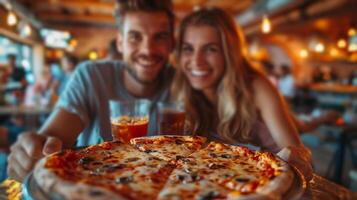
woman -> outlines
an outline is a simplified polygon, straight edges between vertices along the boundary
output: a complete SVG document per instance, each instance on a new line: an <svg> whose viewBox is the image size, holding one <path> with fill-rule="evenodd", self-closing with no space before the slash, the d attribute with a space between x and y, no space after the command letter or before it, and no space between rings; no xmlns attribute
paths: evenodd
<svg viewBox="0 0 357 200"><path fill-rule="evenodd" d="M311 154L300 141L297 131L289 117L288 110L283 100L277 91L264 76L253 69L247 58L246 46L243 39L242 32L235 24L233 18L220 9L205 9L193 13L185 18L180 26L178 42L178 57L179 67L173 85L172 92L175 98L185 102L188 120L193 133L206 136L211 139L233 144L242 143L248 143L256 145L276 153L281 157L297 167L304 173L307 179L311 179L312 175L311 160Z"/></svg>

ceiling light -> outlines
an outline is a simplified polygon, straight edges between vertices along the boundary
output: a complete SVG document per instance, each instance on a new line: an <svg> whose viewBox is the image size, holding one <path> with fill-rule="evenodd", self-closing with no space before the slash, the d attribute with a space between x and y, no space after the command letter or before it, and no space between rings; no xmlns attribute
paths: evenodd
<svg viewBox="0 0 357 200"><path fill-rule="evenodd" d="M23 28L23 33L25 37L27 37L31 35L32 31L31 26L29 24L25 24L25 26Z"/></svg>
<svg viewBox="0 0 357 200"><path fill-rule="evenodd" d="M266 34L271 32L271 24L268 17L264 15L262 20L261 29L263 33L267 33Z"/></svg>
<svg viewBox="0 0 357 200"><path fill-rule="evenodd" d="M17 18L14 12L10 11L9 12L7 16L7 23L9 26L13 26L17 24Z"/></svg>

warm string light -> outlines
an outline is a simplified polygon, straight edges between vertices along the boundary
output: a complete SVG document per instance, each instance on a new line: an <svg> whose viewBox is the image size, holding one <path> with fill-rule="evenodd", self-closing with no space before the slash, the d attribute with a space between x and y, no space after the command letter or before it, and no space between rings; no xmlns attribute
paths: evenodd
<svg viewBox="0 0 357 200"><path fill-rule="evenodd" d="M90 51L88 56L90 60L96 60L98 57L98 55L96 51L92 50L93 51Z"/></svg>
<svg viewBox="0 0 357 200"><path fill-rule="evenodd" d="M340 48L346 48L347 44L346 40L344 39L339 39L337 43L337 46Z"/></svg>
<svg viewBox="0 0 357 200"><path fill-rule="evenodd" d="M25 24L23 28L23 32L25 37L30 36L32 32L31 26L29 24Z"/></svg>
<svg viewBox="0 0 357 200"><path fill-rule="evenodd" d="M316 44L316 45L314 49L316 52L320 53L324 52L325 48L324 44L320 43Z"/></svg>
<svg viewBox="0 0 357 200"><path fill-rule="evenodd" d="M354 44L350 44L348 47L348 51L350 52L354 52L357 51L357 44L353 43Z"/></svg>
<svg viewBox="0 0 357 200"><path fill-rule="evenodd" d="M266 34L271 32L271 24L268 17L264 15L262 21L261 28L262 32Z"/></svg>
<svg viewBox="0 0 357 200"><path fill-rule="evenodd" d="M301 49L303 50L300 50L299 54L301 58L307 58L309 55L308 51L305 49Z"/></svg>
<svg viewBox="0 0 357 200"><path fill-rule="evenodd" d="M351 27L348 31L348 36L352 37L356 35L356 29L352 28Z"/></svg>
<svg viewBox="0 0 357 200"><path fill-rule="evenodd" d="M9 26L13 26L17 24L17 18L14 12L10 11L9 12L7 16L7 23Z"/></svg>

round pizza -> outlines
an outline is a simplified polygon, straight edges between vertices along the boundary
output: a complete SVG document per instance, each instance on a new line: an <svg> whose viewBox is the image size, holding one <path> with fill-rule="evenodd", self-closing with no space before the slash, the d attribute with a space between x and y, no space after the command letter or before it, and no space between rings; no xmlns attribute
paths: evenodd
<svg viewBox="0 0 357 200"><path fill-rule="evenodd" d="M216 142L206 142L206 138L197 136L156 136L152 137L133 138L128 145L118 141L107 142L77 150L64 150L46 157L38 162L34 171L34 178L38 185L51 199L120 199L131 200L142 199L149 200L153 199L164 200L191 200L229 199L233 200L250 199L279 199L290 187L294 178L294 174L288 164L271 153L251 150L246 147L229 145Z"/></svg>

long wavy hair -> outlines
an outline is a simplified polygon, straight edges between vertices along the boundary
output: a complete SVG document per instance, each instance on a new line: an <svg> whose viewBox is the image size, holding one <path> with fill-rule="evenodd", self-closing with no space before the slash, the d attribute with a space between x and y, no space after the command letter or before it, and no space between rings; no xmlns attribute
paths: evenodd
<svg viewBox="0 0 357 200"><path fill-rule="evenodd" d="M218 31L222 46L225 63L225 68L223 77L221 78L216 91L218 101L216 106L211 104L201 91L193 89L183 71L179 66L172 86L172 92L173 98L184 101L187 113L187 117L192 133L201 135L205 133L213 132L218 133L221 137L230 142L252 142L249 134L257 117L257 112L253 100L252 88L251 83L257 73L252 67L247 56L247 50L242 31L235 23L233 18L223 10L216 8L198 10L184 18L179 28L179 32L176 56L180 59L183 41L186 30L189 26L196 26L207 25L212 27Z"/></svg>

